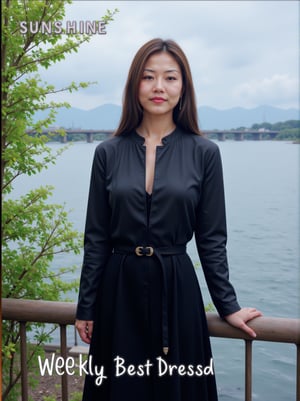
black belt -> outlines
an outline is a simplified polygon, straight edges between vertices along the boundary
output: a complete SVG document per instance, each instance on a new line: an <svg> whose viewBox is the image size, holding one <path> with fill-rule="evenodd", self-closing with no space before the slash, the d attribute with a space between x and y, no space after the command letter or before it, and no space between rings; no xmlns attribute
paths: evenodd
<svg viewBox="0 0 300 401"><path fill-rule="evenodd" d="M137 246L136 248L127 246L114 248L114 253L119 254L135 254L140 257L142 256L151 257L156 257L160 263L162 274L163 283L162 302L162 333L163 351L166 356L169 350L168 321L168 293L166 271L164 267L164 262L162 256L166 256L177 255L186 253L186 245L175 245L166 247L154 248L150 246Z"/></svg>

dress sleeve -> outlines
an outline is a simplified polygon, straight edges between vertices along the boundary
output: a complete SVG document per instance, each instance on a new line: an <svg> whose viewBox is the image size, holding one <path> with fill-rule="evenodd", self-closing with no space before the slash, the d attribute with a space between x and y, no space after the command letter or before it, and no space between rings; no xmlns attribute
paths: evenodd
<svg viewBox="0 0 300 401"><path fill-rule="evenodd" d="M201 196L199 206L197 212L197 218L195 232L196 245L210 294L214 304L221 318L240 309L234 289L229 280L229 275L226 248L227 238L225 204L222 165L219 149L217 146L211 146L204 154L204 160L203 164L204 172L204 177L201 190Z"/></svg>
<svg viewBox="0 0 300 401"><path fill-rule="evenodd" d="M88 203L84 239L84 254L80 282L79 293L76 317L81 320L94 320L97 291L100 281L102 272L112 251L110 236L110 208L108 200L108 194L106 189L105 180L106 175L105 172L105 151L100 146L96 149L92 166Z"/></svg>

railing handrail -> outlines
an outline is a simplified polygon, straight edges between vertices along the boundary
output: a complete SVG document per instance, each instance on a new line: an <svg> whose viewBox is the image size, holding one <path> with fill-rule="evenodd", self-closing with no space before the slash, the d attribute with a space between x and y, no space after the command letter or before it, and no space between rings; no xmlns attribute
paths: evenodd
<svg viewBox="0 0 300 401"><path fill-rule="evenodd" d="M76 303L72 302L63 302L36 300L18 299L2 298L2 320L14 320L22 322L32 322L53 323L65 325L74 325L75 321L76 307ZM300 344L300 319L272 317L266 317L262 316L248 323L250 327L254 329L257 335L255 340L273 342ZM207 312L207 320L210 335L216 337L223 337L237 339L254 340L242 331L231 326L219 317L217 313Z"/></svg>
<svg viewBox="0 0 300 401"><path fill-rule="evenodd" d="M63 358L67 358L67 345L66 326L75 324L76 304L73 302L62 302L4 298L2 301L2 319L18 321L20 325L21 373L21 377L22 401L28 401L28 372L26 359L27 351L26 328L26 322L56 323L60 325L60 353ZM256 340L286 343L292 343L296 345L296 400L300 401L300 319L265 317L259 317L248 323L255 331L257 335ZM245 401L252 401L252 343L254 339L250 337L241 330L231 326L223 320L215 313L207 312L207 318L209 333L211 336L236 339L241 339L245 341ZM68 376L65 374L61 376L62 387L61 390L62 401L68 401Z"/></svg>

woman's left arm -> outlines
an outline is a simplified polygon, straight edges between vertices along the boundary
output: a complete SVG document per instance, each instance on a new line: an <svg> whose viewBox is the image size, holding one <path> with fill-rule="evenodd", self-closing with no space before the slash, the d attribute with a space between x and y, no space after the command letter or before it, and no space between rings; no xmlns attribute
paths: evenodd
<svg viewBox="0 0 300 401"><path fill-rule="evenodd" d="M220 316L225 319L228 323L243 330L248 334L254 337L255 333L246 323L262 314L254 308L241 308L238 303L234 289L229 279L229 273L226 248L227 238L225 203L222 165L219 148L212 142L203 153L203 168L204 172L203 183L201 189L201 199L197 213L197 217L195 235L196 244L206 280L211 296Z"/></svg>

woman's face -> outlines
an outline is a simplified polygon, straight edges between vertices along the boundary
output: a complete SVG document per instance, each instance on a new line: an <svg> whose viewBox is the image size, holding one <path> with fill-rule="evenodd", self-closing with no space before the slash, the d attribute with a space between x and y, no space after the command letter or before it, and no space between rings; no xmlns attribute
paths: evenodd
<svg viewBox="0 0 300 401"><path fill-rule="evenodd" d="M168 52L161 52L152 55L146 62L139 88L138 96L140 104L143 107L144 113L148 113L152 115L172 115L173 110L179 101L182 91L182 76L179 64L176 61Z"/></svg>

